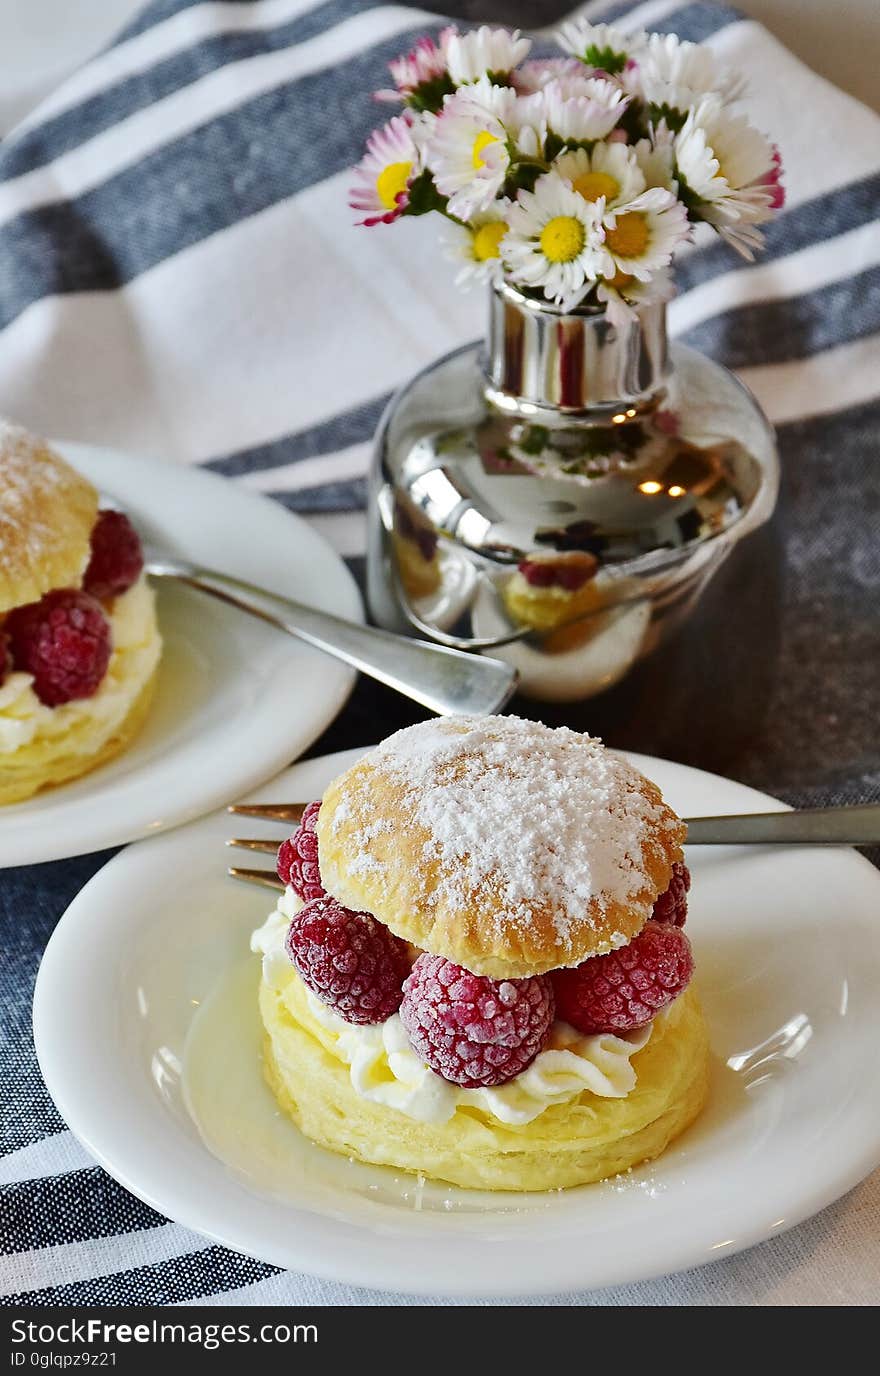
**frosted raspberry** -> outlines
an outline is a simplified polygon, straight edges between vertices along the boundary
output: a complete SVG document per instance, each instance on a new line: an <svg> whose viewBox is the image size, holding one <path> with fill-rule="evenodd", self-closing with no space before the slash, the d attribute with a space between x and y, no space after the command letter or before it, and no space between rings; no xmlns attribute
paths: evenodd
<svg viewBox="0 0 880 1376"><path fill-rule="evenodd" d="M547 976L498 981L474 974L441 957L425 953L417 959L404 986L401 1017L413 1048L434 1071L452 1083L468 1087L500 1085L516 1076L532 1062L544 1045L555 1015L552 985Z"/></svg>
<svg viewBox="0 0 880 1376"><path fill-rule="evenodd" d="M586 1035L606 1032L621 1033L643 1026L684 991L692 976L694 966L689 940L679 928L668 923L649 922L627 946L593 958L574 968L554 971L552 977L558 1016Z"/></svg>
<svg viewBox="0 0 880 1376"><path fill-rule="evenodd" d="M91 556L83 581L83 588L94 597L104 600L120 595L129 589L140 577L144 562L140 538L126 515L116 510L104 510L99 513L91 534Z"/></svg>
<svg viewBox="0 0 880 1376"><path fill-rule="evenodd" d="M313 801L305 807L299 828L279 848L276 867L279 878L286 884L290 885L299 898L305 902L327 896L321 881L318 857L318 841L316 833L317 817L321 806L320 801Z"/></svg>
<svg viewBox="0 0 880 1376"><path fill-rule="evenodd" d="M652 914L653 920L681 927L685 924L687 913L687 896L691 886L690 872L684 863L677 861L673 863L671 880L667 890L656 899Z"/></svg>
<svg viewBox="0 0 880 1376"><path fill-rule="evenodd" d="M43 704L53 707L72 700L90 697L96 692L107 670L111 653L111 634L109 624L99 603L87 593L73 589L51 591L38 602L16 609L8 616L5 627L15 667L32 675L34 692Z"/></svg>
<svg viewBox="0 0 880 1376"><path fill-rule="evenodd" d="M328 895L311 901L292 919L286 942L287 953L302 979L317 996L348 1022L359 1024L381 1023L397 1011L402 999L402 985L410 964L407 946L370 914L350 911Z"/></svg>

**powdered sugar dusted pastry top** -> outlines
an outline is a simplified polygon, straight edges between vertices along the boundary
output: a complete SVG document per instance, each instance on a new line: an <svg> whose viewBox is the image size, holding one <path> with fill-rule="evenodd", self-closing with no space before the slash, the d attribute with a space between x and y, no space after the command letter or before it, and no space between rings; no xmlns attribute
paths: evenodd
<svg viewBox="0 0 880 1376"><path fill-rule="evenodd" d="M673 862L679 859L686 829L650 781L597 740L584 734L509 717L430 720L395 734L335 781L325 793L317 824L321 876L325 888L349 908L370 912L402 938L478 973L498 978L531 975L579 962L630 941L650 917L654 901L669 885Z"/></svg>
<svg viewBox="0 0 880 1376"><path fill-rule="evenodd" d="M99 496L92 485L37 439L24 430L0 419L0 615L18 606L36 602L52 588L78 587L89 559L91 534L97 514Z"/></svg>

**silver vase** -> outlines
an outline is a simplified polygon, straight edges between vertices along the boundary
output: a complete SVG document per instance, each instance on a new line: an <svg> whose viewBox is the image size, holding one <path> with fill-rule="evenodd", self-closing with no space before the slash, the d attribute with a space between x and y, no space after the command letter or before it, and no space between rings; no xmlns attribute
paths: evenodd
<svg viewBox="0 0 880 1376"><path fill-rule="evenodd" d="M600 310L563 311L502 284L491 291L487 341L455 351L419 374L393 398L377 431L369 501L368 592L371 611L378 624L462 648L488 651L517 665L525 694L551 702L585 699L612 685L688 616L707 583L738 540L767 520L776 502L779 469L772 429L752 396L727 370L686 346L668 343L664 305L648 305L625 328L614 327Z"/></svg>

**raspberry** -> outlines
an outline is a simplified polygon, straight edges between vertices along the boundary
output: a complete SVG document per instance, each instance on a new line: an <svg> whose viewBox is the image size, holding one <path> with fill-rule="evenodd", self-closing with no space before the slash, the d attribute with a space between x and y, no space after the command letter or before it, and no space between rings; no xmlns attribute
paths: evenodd
<svg viewBox="0 0 880 1376"><path fill-rule="evenodd" d="M34 675L34 692L43 704L54 707L74 699L90 697L95 693L105 675L111 655L111 634L109 624L99 603L87 593L73 589L49 592L41 601L14 610L7 619L5 630L8 635L14 664L18 669Z"/></svg>
<svg viewBox="0 0 880 1376"><path fill-rule="evenodd" d="M682 993L692 976L694 966L689 940L679 928L668 923L649 921L638 935L625 947L592 958L575 968L556 970L552 975L558 1015L584 1034L621 1033L643 1026Z"/></svg>
<svg viewBox="0 0 880 1376"><path fill-rule="evenodd" d="M12 669L12 659L9 644L9 638L4 632L0 631L0 687Z"/></svg>
<svg viewBox="0 0 880 1376"><path fill-rule="evenodd" d="M671 924L678 927L684 926L687 915L687 895L691 885L690 873L685 863L677 861L673 863L671 880L668 889L656 899L652 914L652 919L659 922Z"/></svg>
<svg viewBox="0 0 880 1376"><path fill-rule="evenodd" d="M276 869L279 877L285 884L289 884L300 899L307 902L328 896L321 882L318 858L318 842L315 828L321 801L312 801L304 810L300 825L296 832L281 844L278 852Z"/></svg>
<svg viewBox="0 0 880 1376"><path fill-rule="evenodd" d="M523 559L518 566L519 571L530 586L542 588L557 586L569 592L575 592L585 585L598 571L598 562L595 557L587 553L582 552L575 555L554 559Z"/></svg>
<svg viewBox="0 0 880 1376"><path fill-rule="evenodd" d="M331 897L325 896L311 901L292 919L286 942L286 952L306 985L324 1002L349 1023L370 1024L383 1022L397 1010L403 997L402 984L410 964L407 946L370 914L348 910Z"/></svg>
<svg viewBox="0 0 880 1376"><path fill-rule="evenodd" d="M548 976L499 981L473 974L442 957L424 953L416 961L405 983L401 1017L413 1048L432 1069L446 1080L467 1087L500 1085L516 1076L532 1062L544 1045L555 1015L552 985Z"/></svg>
<svg viewBox="0 0 880 1376"><path fill-rule="evenodd" d="M539 587L548 587L553 585L556 580L555 570L550 563L543 561L531 561L527 559L521 561L518 567L520 572L530 586Z"/></svg>
<svg viewBox="0 0 880 1376"><path fill-rule="evenodd" d="M91 557L83 579L83 588L94 597L104 600L120 595L129 589L140 577L144 562L139 536L126 515L116 510L104 510L99 513L91 534Z"/></svg>
<svg viewBox="0 0 880 1376"><path fill-rule="evenodd" d="M558 584L564 589L570 591L577 591L596 574L598 565L595 559L588 563L589 557L585 556L584 561L560 564L556 575Z"/></svg>

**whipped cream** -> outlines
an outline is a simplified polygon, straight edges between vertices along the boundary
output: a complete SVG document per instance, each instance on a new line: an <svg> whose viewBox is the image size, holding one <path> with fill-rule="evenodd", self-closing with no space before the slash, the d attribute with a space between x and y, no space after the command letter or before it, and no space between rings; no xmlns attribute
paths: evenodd
<svg viewBox="0 0 880 1376"><path fill-rule="evenodd" d="M398 1013L376 1026L348 1024L300 982L309 1014L334 1040L333 1051L349 1068L352 1087L360 1097L391 1107L418 1121L437 1125L448 1121L460 1107L477 1107L506 1125L522 1125L532 1121L551 1105L568 1102L585 1090L604 1098L624 1098L635 1088L637 1076L630 1059L650 1041L654 1023L624 1035L605 1034L585 1036L560 1019L553 1024L547 1046L523 1072L503 1085L489 1088L464 1088L449 1083L425 1065L412 1048ZM283 995L297 977L284 948L288 926L302 904L289 886L266 922L251 936L251 950L263 956L263 977L270 988Z"/></svg>
<svg viewBox="0 0 880 1376"><path fill-rule="evenodd" d="M109 616L113 649L107 672L96 693L90 698L77 699L53 708L41 703L33 688L33 677L25 672L14 671L0 687L0 755L13 756L18 750L56 740L67 749L80 749L93 754L124 720L158 664L161 651L161 641L155 618L154 594L143 576L127 592L116 598ZM77 740L76 726L86 727Z"/></svg>

